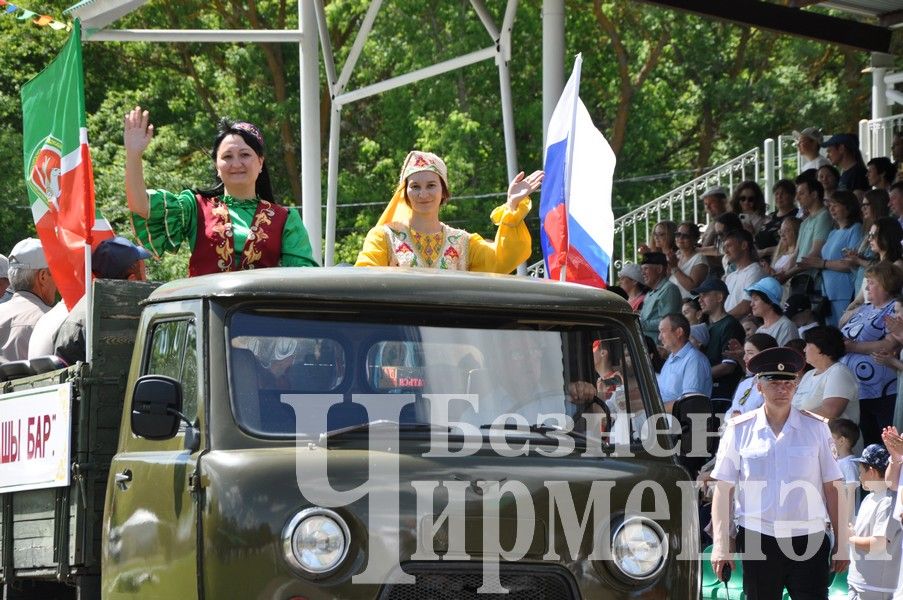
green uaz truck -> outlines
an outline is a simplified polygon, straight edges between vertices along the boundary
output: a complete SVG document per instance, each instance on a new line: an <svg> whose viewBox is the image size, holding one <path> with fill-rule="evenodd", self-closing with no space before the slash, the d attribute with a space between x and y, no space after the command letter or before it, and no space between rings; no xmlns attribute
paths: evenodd
<svg viewBox="0 0 903 600"><path fill-rule="evenodd" d="M580 286L514 277L389 269L287 269L277 268L179 280L157 287L119 282L96 282L94 360L41 374L43 361L0 366L0 455L0 564L5 598L276 599L451 599L470 598L605 599L694 599L699 597L698 528L695 489L671 450L674 440L645 416L663 412L635 313L614 294ZM603 349L612 372L597 373L597 358Z"/></svg>

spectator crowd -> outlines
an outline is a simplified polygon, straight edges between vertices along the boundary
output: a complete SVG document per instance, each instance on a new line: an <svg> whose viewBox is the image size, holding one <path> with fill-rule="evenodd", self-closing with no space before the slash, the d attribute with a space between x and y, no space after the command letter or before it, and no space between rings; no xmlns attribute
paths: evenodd
<svg viewBox="0 0 903 600"><path fill-rule="evenodd" d="M754 181L742 181L732 192L717 186L705 190L699 200L707 214L707 224L664 221L654 224L651 239L639 246L640 265L626 264L619 274L618 286L639 316L642 332L658 350L652 361L665 407L681 422L685 405L708 397L712 413L725 413L725 439L742 450L719 448L717 458L702 466L686 458L683 463L708 488L716 480L734 484L748 476L744 445L774 437L759 431L766 423L794 440L820 420L829 425L820 434L834 446L824 460L820 482L843 479L850 489L862 487L866 495L853 494L857 515L849 524L852 565L849 573L850 598L891 598L897 587L903 543L900 502L896 497L903 454L903 439L893 424L903 419L903 385L897 385L903 371L903 133L894 137L894 156L863 161L855 134L838 134L825 141L817 127L795 132L802 165L796 179L781 179L773 187L774 206L769 213L762 188ZM780 553L766 554L765 571L744 573L744 590L753 597L779 597L780 590L826 589L820 570L828 552L814 569L783 566ZM716 537L712 563L716 574L733 559L719 539L727 516L722 512L713 522ZM744 489L738 489L734 509L743 532ZM888 551L891 560L870 560L875 550ZM752 449L779 448L781 437ZM796 413L782 413L782 393ZM783 479L779 468L766 478L771 484ZM791 431L780 431L783 422L791 422ZM801 421L795 415L806 415L816 419ZM742 464L742 476L730 471Z"/></svg>

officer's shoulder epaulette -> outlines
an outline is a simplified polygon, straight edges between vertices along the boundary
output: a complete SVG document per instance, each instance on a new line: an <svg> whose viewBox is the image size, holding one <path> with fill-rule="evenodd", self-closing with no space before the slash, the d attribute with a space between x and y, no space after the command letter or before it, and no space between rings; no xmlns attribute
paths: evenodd
<svg viewBox="0 0 903 600"><path fill-rule="evenodd" d="M735 416L728 419L728 424L734 425L750 420L756 416L756 412L755 410L749 411L740 415Z"/></svg>
<svg viewBox="0 0 903 600"><path fill-rule="evenodd" d="M829 423L829 419L820 415L818 415L807 410L800 410L800 413L805 416L818 420L826 424Z"/></svg>

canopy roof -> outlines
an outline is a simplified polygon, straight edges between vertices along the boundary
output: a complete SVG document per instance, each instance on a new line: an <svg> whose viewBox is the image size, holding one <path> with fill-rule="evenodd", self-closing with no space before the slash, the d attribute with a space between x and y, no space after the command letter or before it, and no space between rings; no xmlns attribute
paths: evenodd
<svg viewBox="0 0 903 600"><path fill-rule="evenodd" d="M844 45L871 52L890 53L894 28L900 27L903 22L903 0L791 0L788 6L762 0L735 0L715 2L708 0L644 0L650 3L696 13L705 16L826 42ZM857 18L845 18L828 16L803 9L812 6L817 6L841 10ZM874 23L863 22L862 16L869 17Z"/></svg>

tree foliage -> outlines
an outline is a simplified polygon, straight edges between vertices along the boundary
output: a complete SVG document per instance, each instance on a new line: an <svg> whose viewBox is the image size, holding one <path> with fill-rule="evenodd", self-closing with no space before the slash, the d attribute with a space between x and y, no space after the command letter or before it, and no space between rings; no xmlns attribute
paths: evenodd
<svg viewBox="0 0 903 600"><path fill-rule="evenodd" d="M581 98L619 156L613 202L617 213L648 200L708 167L757 145L762 139L811 125L850 132L869 109L870 80L860 72L869 59L865 53L720 22L629 0L576 2L567 3L566 73L576 52L583 52ZM267 159L279 201L289 205L322 200L301 198L298 51L294 44L84 43L87 111L98 201L118 232L130 232L123 187L122 115L138 103L150 110L157 134L145 157L148 186L175 190L209 184L213 174L208 149L219 116L231 116L259 123L267 139ZM364 236L393 192L404 156L412 148L434 151L447 158L453 202L444 211L445 222L492 237L488 214L503 198L507 180L497 66L490 60L381 94L342 107L336 260L353 262ZM426 4L412 0L384 2L346 89L351 90L495 44L467 0ZM41 70L63 44L65 34L0 17L5 52L0 54L0 154L12 168L0 172L0 188L7 206L0 214L0 250L7 251L31 226L22 174L20 86ZM514 26L511 68L518 164L528 171L542 166L542 0L523 0ZM297 28L297 4L286 0L184 0L175 11L171 3L151 2L114 25L118 28ZM325 5L330 38L340 73L369 4L366 0L332 0ZM151 276L166 280L185 273L185 252L151 266ZM321 102L324 199L330 100L323 71ZM58 14L70 3L47 0L37 9ZM504 2L489 6L497 25L501 24ZM658 173L661 178L640 183L617 181ZM535 234L539 223L534 209L529 222Z"/></svg>

